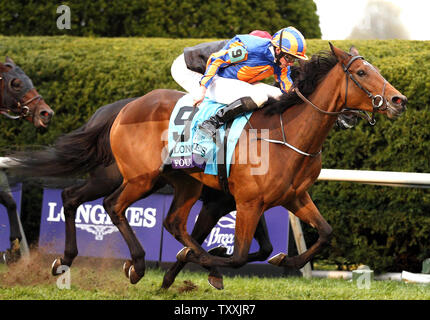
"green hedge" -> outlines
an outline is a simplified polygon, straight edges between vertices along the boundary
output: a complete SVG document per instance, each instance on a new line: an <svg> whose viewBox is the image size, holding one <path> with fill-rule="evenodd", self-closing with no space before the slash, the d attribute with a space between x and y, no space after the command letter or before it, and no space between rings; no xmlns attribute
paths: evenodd
<svg viewBox="0 0 430 320"><path fill-rule="evenodd" d="M33 144L50 144L60 134L69 132L84 123L100 106L126 97L139 96L157 88L180 89L170 76L170 66L175 57L182 52L183 47L193 45L211 39L198 39L178 40L155 38L80 38L60 36L56 37L0 37L0 56L9 55L25 70L47 102L56 112L49 130L34 130L30 123L20 123L4 119L0 131L0 148ZM318 258L342 265L367 264L378 271L420 271L421 260L430 255L429 237L430 231L430 197L427 189L381 187L340 182L325 182L319 181L311 189L311 194L322 214L334 228L334 236L331 244ZM376 41L334 41L335 45L347 50L353 43L367 59L379 68L388 81L408 97L408 111L394 122L378 114L376 126L372 127L362 121L352 130L333 129L323 147L323 168L421 172L430 172L429 152L430 148L430 42L408 41ZM329 49L328 42L320 40L308 40L309 54ZM307 243L311 243L316 237L315 231L305 227Z"/></svg>
<svg viewBox="0 0 430 320"><path fill-rule="evenodd" d="M57 1L50 0L40 1L29 1L1 0L0 5L0 34L7 35L38 35L101 36L107 37L134 36L181 38L224 37L228 38L240 33L247 33L255 29L262 29L274 33L284 26L294 25L308 38L320 38L319 18L316 12L316 4L311 0L269 0L261 1L237 0L228 2L220 0L203 1L199 0L89 0ZM57 19L61 17L62 11L57 14L57 8L61 5L67 5L70 9L70 29L57 29Z"/></svg>

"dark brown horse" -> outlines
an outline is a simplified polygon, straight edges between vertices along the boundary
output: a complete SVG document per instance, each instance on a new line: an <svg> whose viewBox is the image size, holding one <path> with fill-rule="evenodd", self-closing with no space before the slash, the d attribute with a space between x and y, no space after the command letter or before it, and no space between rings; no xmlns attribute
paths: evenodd
<svg viewBox="0 0 430 320"><path fill-rule="evenodd" d="M36 127L46 127L54 113L35 89L31 80L10 58L6 57L5 64L0 63L0 113L10 119L25 119L31 122ZM16 260L19 256L21 236L20 225L16 211L16 204L10 193L8 186L4 187L5 189L0 190L0 203L6 207L8 214L10 229L10 236L11 248L1 254L6 263ZM8 185L6 176L4 174L4 183Z"/></svg>
<svg viewBox="0 0 430 320"><path fill-rule="evenodd" d="M46 127L50 121L54 113L34 87L30 78L23 72L21 68L14 63L10 58L6 57L6 61L5 64L0 63L0 113L9 118L16 119L25 119L33 123L34 127Z"/></svg>
<svg viewBox="0 0 430 320"><path fill-rule="evenodd" d="M262 110L254 112L242 135L248 134L250 129L268 129L271 141L278 141L270 146L270 151L260 160L269 166L265 174L253 175L254 162L244 163L239 161L240 151L236 148L228 182L229 189L236 202L236 221L234 251L233 257L226 258L210 255L187 233L186 224L190 210L201 194L203 184L220 190L219 181L216 176L204 174L200 169L172 170L168 165L160 171L166 152L167 142L165 138L171 113L176 103L183 93L170 90L155 90L127 105L119 114L110 130L111 148L124 181L121 186L105 200L106 209L112 221L118 228L128 245L132 259L129 265L129 279L134 284L145 274L145 252L128 223L124 214L127 207L138 199L148 194L162 178L174 187L175 193L171 207L164 223L166 229L186 247L178 253L178 259L183 262L194 262L206 267L220 266L227 267L238 267L246 263L249 249L258 222L264 211L272 207L282 205L305 222L318 230L319 238L307 251L295 257L288 257L284 254L279 254L269 262L282 266L302 267L326 244L333 230L315 206L307 191L319 175L321 168L321 148L338 115L345 108L385 114L390 118L396 118L404 111L407 99L381 76L377 69L361 57L354 48L349 54L331 45L331 51L327 56L316 55L300 68L295 89L280 100L266 107L267 113ZM260 150L267 141L250 139L246 150Z"/></svg>

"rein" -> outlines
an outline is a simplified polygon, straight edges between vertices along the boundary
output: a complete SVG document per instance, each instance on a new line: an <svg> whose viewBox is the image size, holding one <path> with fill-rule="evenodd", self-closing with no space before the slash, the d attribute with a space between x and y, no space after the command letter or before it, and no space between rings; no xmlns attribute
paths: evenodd
<svg viewBox="0 0 430 320"><path fill-rule="evenodd" d="M282 114L280 114L280 124L282 129L282 135L283 141L276 140L263 138L256 138L259 140L263 140L270 143L280 144L286 146L300 154L306 156L311 157L315 157L322 153L322 148L319 152L315 153L308 153L301 150L286 142L285 132L284 129L282 117Z"/></svg>
<svg viewBox="0 0 430 320"><path fill-rule="evenodd" d="M364 57L358 55L352 57L346 66L342 64L343 71L345 72L346 77L345 100L344 107L339 111L334 112L326 111L317 106L304 96L297 87L291 88L303 101L311 106L320 113L331 116L338 116L341 114L353 114L367 120L372 125L376 124L375 113L378 109L383 111L387 109L386 101L384 97L385 89L387 81L384 78L384 83L381 95L374 95L360 84L354 77L349 70L349 68L354 61L358 59L364 59ZM359 110L347 108L348 84L348 79L351 79L361 90L365 92L372 101L373 110L371 118L366 112ZM285 135L282 117L280 113L280 122L283 141L261 138L256 138L258 139L273 143L284 145L304 156L315 157L322 153L322 149L316 153L307 153L287 143Z"/></svg>

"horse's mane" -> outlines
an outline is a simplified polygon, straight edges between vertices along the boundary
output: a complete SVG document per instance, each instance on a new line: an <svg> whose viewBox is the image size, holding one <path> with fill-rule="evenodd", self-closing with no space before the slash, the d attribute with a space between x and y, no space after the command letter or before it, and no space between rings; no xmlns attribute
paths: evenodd
<svg viewBox="0 0 430 320"><path fill-rule="evenodd" d="M293 86L298 88L303 95L307 97L314 91L319 83L338 62L334 54L330 51L321 51L318 53L313 55L309 61L303 62L298 66L291 66L291 77L293 81ZM289 107L303 103L302 99L293 91L288 92L283 94L279 100L271 98L266 102L265 114L270 115L282 113Z"/></svg>

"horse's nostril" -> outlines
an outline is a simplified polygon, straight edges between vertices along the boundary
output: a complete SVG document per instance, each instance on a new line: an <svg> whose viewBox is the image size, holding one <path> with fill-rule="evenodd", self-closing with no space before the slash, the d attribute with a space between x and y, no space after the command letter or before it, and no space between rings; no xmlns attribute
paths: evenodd
<svg viewBox="0 0 430 320"><path fill-rule="evenodd" d="M44 110L40 112L39 115L43 118L50 119L52 117L53 113L54 112L50 112L48 111Z"/></svg>
<svg viewBox="0 0 430 320"><path fill-rule="evenodd" d="M395 105L399 105L400 107L400 105L404 107L405 106L407 102L407 98L405 97L398 96L394 96L391 100Z"/></svg>

